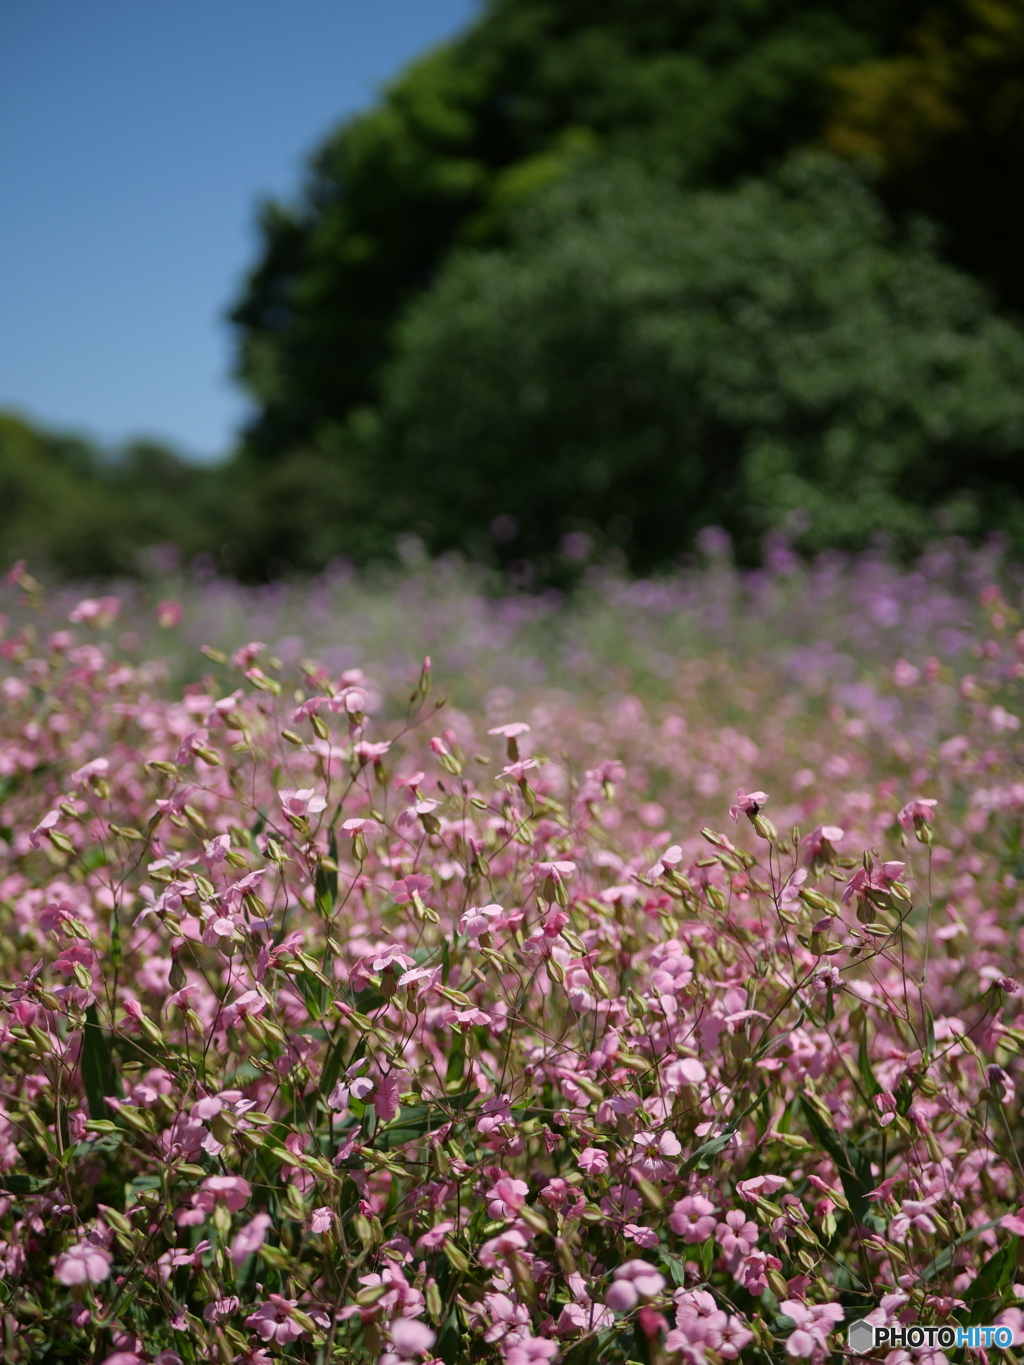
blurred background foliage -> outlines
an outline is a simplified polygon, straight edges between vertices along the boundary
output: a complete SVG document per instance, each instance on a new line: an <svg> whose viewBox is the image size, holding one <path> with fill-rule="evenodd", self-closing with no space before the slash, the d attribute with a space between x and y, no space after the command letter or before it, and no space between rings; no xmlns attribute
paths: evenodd
<svg viewBox="0 0 1024 1365"><path fill-rule="evenodd" d="M419 542L555 582L612 549L639 571L672 565L709 523L727 528L748 563L774 529L807 551L885 541L905 553L950 530L977 537L999 528L1024 552L1024 266L1024 0L491 0L463 36L416 61L369 111L335 129L312 155L302 195L261 209L259 254L234 310L240 379L253 399L254 418L223 465L202 470L150 445L107 455L7 418L0 426L0 539L9 557L25 552L71 575L122 572L146 563L146 548L168 541L248 580L319 568L337 554L372 561Z"/></svg>

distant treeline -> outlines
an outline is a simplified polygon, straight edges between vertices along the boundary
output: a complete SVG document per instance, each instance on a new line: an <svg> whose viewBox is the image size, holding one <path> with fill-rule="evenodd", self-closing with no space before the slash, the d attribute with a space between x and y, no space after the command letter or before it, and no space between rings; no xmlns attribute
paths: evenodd
<svg viewBox="0 0 1024 1365"><path fill-rule="evenodd" d="M369 111L343 124L314 152L301 198L263 207L261 251L235 309L240 373L257 413L226 465L198 472L153 447L135 447L113 460L9 424L1 433L4 467L21 491L0 510L4 546L38 544L69 573L129 565L142 546L163 539L212 554L225 569L251 579L316 568L338 553L362 560L390 554L403 534L498 565L529 563L539 578L557 578L612 547L642 570L671 564L711 522L728 528L743 559L755 559L766 532L781 528L802 548L860 547L881 535L899 553L950 530L974 537L999 527L1024 551L1024 112L1024 0L492 0L463 36L416 61Z"/></svg>

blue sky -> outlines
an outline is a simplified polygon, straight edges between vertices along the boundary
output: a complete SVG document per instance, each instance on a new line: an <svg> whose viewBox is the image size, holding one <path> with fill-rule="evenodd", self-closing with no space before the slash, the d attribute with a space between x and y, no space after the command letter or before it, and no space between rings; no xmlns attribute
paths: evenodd
<svg viewBox="0 0 1024 1365"><path fill-rule="evenodd" d="M254 208L266 194L289 196L300 183L304 156L336 120L370 103L379 87L420 51L460 30L477 10L472 0L48 0L0 0L0 405L59 428L75 430L113 444L139 434L166 439L188 454L209 458L225 450L245 413L245 400L231 380L231 337L223 316L255 254Z"/></svg>

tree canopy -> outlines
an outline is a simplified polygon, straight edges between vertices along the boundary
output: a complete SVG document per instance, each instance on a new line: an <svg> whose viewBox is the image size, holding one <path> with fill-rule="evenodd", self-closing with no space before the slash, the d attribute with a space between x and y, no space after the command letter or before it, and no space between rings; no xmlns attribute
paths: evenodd
<svg viewBox="0 0 1024 1365"><path fill-rule="evenodd" d="M259 253L235 307L239 371L257 414L221 470L192 470L167 452L139 447L115 457L11 423L0 424L0 541L18 553L36 546L68 573L124 572L154 540L212 552L224 569L250 579L318 568L339 553L364 561L392 553L402 533L502 564L526 559L542 577L566 573L585 545L620 548L636 568L670 564L708 523L726 525L751 560L765 532L782 527L808 549L861 546L880 536L909 552L937 532L1006 530L1024 553L1024 332L1015 311L1024 306L1024 0L488 0L463 35L416 60L367 111L337 126L313 152L300 196L263 206Z"/></svg>
<svg viewBox="0 0 1024 1365"><path fill-rule="evenodd" d="M916 548L943 529L976 532L1018 501L1024 484L1024 334L992 313L982 288L937 258L928 232L896 230L858 179L828 157L805 155L735 189L681 194L630 165L600 166L563 182L524 211L507 247L458 253L400 325L395 359L384 380L377 493L395 507L394 523L416 526L431 546L481 552L480 531L490 527L495 552L505 557L542 555L561 534L582 529L600 545L619 544L638 568L668 563L709 520L729 526L752 553L766 529L787 524L807 548L855 547L882 533L899 549Z"/></svg>
<svg viewBox="0 0 1024 1365"><path fill-rule="evenodd" d="M888 54L922 6L882 0L492 0L464 36L427 54L389 87L377 106L341 125L313 155L305 190L296 205L268 204L261 215L261 253L234 313L240 340L239 373L260 406L249 440L261 452L277 454L311 438L325 422L343 419L355 404L376 400L382 370L392 351L395 323L408 303L429 287L453 246L500 240L510 208L556 178L588 149L634 160L681 186L719 185L769 167L792 148L817 137L832 97L823 73Z"/></svg>
<svg viewBox="0 0 1024 1365"><path fill-rule="evenodd" d="M0 550L7 562L27 556L70 576L104 576L138 572L141 551L158 543L174 544L186 553L210 549L217 543L212 485L219 475L186 462L167 449L152 442L136 442L112 456L82 438L45 432L11 413L0 413Z"/></svg>

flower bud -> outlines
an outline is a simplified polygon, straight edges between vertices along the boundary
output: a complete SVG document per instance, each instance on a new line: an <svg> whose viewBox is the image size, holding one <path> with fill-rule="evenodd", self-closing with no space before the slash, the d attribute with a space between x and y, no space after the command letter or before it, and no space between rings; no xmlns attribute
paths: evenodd
<svg viewBox="0 0 1024 1365"><path fill-rule="evenodd" d="M432 1277L427 1281L424 1294L425 1302L428 1314L434 1323L440 1323L444 1310L443 1303L437 1281Z"/></svg>
<svg viewBox="0 0 1024 1365"><path fill-rule="evenodd" d="M788 1286L786 1281L779 1271L772 1269L768 1269L766 1277L770 1287L778 1299L783 1300L787 1299L789 1292Z"/></svg>
<svg viewBox="0 0 1024 1365"><path fill-rule="evenodd" d="M469 1266L468 1258L451 1240L445 1240L442 1250L452 1267L461 1273L467 1273Z"/></svg>
<svg viewBox="0 0 1024 1365"><path fill-rule="evenodd" d="M752 824L755 831L762 838L770 842L774 842L778 837L776 828L772 822L766 817L759 813L753 817Z"/></svg>

